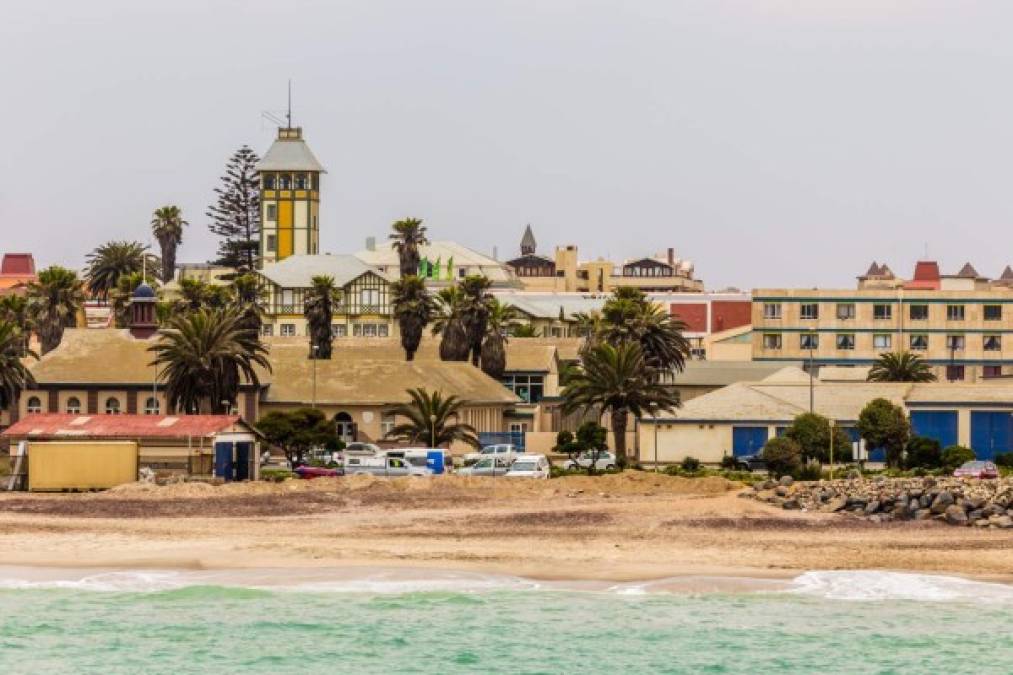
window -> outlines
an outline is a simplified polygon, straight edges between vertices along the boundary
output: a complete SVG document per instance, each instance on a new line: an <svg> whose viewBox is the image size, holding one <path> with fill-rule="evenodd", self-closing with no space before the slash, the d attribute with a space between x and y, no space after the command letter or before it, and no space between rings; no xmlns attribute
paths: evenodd
<svg viewBox="0 0 1013 675"><path fill-rule="evenodd" d="M305 174L296 174L294 184L296 190L305 190L307 186L307 180Z"/></svg>
<svg viewBox="0 0 1013 675"><path fill-rule="evenodd" d="M847 320L854 319L856 315L855 305L852 303L839 303L836 307L837 320Z"/></svg>
<svg viewBox="0 0 1013 675"><path fill-rule="evenodd" d="M984 365L983 368L983 377L987 378L998 377L1002 377L1002 365Z"/></svg>
<svg viewBox="0 0 1013 675"><path fill-rule="evenodd" d="M42 407L41 400L35 396L31 396L27 401L26 405L26 409L28 414L37 414L42 412Z"/></svg>
<svg viewBox="0 0 1013 675"><path fill-rule="evenodd" d="M800 303L800 318L807 320L817 320L819 317L819 307L818 303Z"/></svg>
<svg viewBox="0 0 1013 675"><path fill-rule="evenodd" d="M114 397L111 397L106 400L105 405L105 413L108 415L113 415L120 414L121 410L120 403L118 399Z"/></svg>
<svg viewBox="0 0 1013 675"><path fill-rule="evenodd" d="M378 306L380 303L380 289L370 288L368 289L362 289L360 292L360 304L364 306Z"/></svg>
<svg viewBox="0 0 1013 675"><path fill-rule="evenodd" d="M262 326L262 336L269 337L273 336L274 330L274 326L271 324L266 324Z"/></svg>
<svg viewBox="0 0 1013 675"><path fill-rule="evenodd" d="M928 349L928 335L924 334L912 334L910 337L910 349L914 351L923 351Z"/></svg>
<svg viewBox="0 0 1013 675"><path fill-rule="evenodd" d="M502 383L519 398L525 402L530 403L536 403L542 399L544 394L544 375L517 374L515 375L505 375L502 380Z"/></svg>
<svg viewBox="0 0 1013 675"><path fill-rule="evenodd" d="M294 324L288 323L283 323L280 327L280 335L283 337L294 337L296 334L296 329Z"/></svg>
<svg viewBox="0 0 1013 675"><path fill-rule="evenodd" d="M909 316L911 320L928 320L928 305L922 304L917 305L911 305L909 309Z"/></svg>
<svg viewBox="0 0 1013 675"><path fill-rule="evenodd" d="M764 303L763 308L763 315L764 319L781 319L782 315L782 307L781 303Z"/></svg>
<svg viewBox="0 0 1013 675"><path fill-rule="evenodd" d="M763 348L770 350L780 350L782 347L782 336L779 334L764 334L763 339Z"/></svg>
<svg viewBox="0 0 1013 675"><path fill-rule="evenodd" d="M381 418L380 426L382 435L387 436L394 428L396 424L396 415L389 413L384 413Z"/></svg>
<svg viewBox="0 0 1013 675"><path fill-rule="evenodd" d="M71 397L67 400L66 407L66 412L69 414L80 414L81 410L81 405L80 400L76 397Z"/></svg>
<svg viewBox="0 0 1013 675"><path fill-rule="evenodd" d="M146 415L158 415L160 411L160 406L157 398L153 397L149 397L145 400L143 412Z"/></svg>
<svg viewBox="0 0 1013 675"><path fill-rule="evenodd" d="M873 337L873 346L875 349L888 350L892 348L892 336L889 334L875 334Z"/></svg>
<svg viewBox="0 0 1013 675"><path fill-rule="evenodd" d="M379 337L388 337L389 333L389 328L387 324L378 324L378 333Z"/></svg>
<svg viewBox="0 0 1013 675"><path fill-rule="evenodd" d="M277 204L268 204L266 207L266 220L271 221L277 221Z"/></svg>
<svg viewBox="0 0 1013 675"><path fill-rule="evenodd" d="M464 268L459 268L458 270L458 274L459 278L465 278L467 275L467 270Z"/></svg>
<svg viewBox="0 0 1013 675"><path fill-rule="evenodd" d="M946 379L949 381L960 381L965 379L965 367L962 365L948 365L946 368Z"/></svg>
<svg viewBox="0 0 1013 675"><path fill-rule="evenodd" d="M290 189L290 185L291 179L289 175L282 174L284 175L279 176L279 188L282 190L286 190Z"/></svg>
<svg viewBox="0 0 1013 675"><path fill-rule="evenodd" d="M269 234L266 238L266 251L272 253L277 251L277 236L273 234Z"/></svg>
<svg viewBox="0 0 1013 675"><path fill-rule="evenodd" d="M855 346L855 334L837 334L836 339L836 347L840 350L854 350Z"/></svg>
<svg viewBox="0 0 1013 675"><path fill-rule="evenodd" d="M345 337L347 334L347 327L343 324L331 324L331 337Z"/></svg>
<svg viewBox="0 0 1013 675"><path fill-rule="evenodd" d="M271 190L275 189L276 183L276 179L274 175L265 175L264 180L264 189Z"/></svg>
<svg viewBox="0 0 1013 675"><path fill-rule="evenodd" d="M1002 318L1002 305L984 305L983 312L984 320L989 321L1000 321Z"/></svg>
<svg viewBox="0 0 1013 675"><path fill-rule="evenodd" d="M983 338L983 347L984 351L1001 351L1001 335L985 335Z"/></svg>
<svg viewBox="0 0 1013 675"><path fill-rule="evenodd" d="M805 350L814 350L819 348L819 338L818 334L812 333L802 333L800 336L800 349Z"/></svg>
<svg viewBox="0 0 1013 675"><path fill-rule="evenodd" d="M892 319L892 305L886 304L875 304L873 307L873 316L874 320L888 320Z"/></svg>
<svg viewBox="0 0 1013 675"><path fill-rule="evenodd" d="M513 434L523 434L527 432L527 422L512 422L509 426L509 431Z"/></svg>
<svg viewBox="0 0 1013 675"><path fill-rule="evenodd" d="M965 347L965 337L962 335L947 335L946 340L946 349L953 351L962 351Z"/></svg>
<svg viewBox="0 0 1013 675"><path fill-rule="evenodd" d="M947 313L946 317L948 321L963 321L965 317L965 309L964 305L947 305L946 311Z"/></svg>

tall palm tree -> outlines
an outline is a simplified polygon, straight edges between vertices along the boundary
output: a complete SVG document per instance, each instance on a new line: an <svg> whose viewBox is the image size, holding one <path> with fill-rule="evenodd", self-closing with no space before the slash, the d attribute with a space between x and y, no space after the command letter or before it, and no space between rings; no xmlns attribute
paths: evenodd
<svg viewBox="0 0 1013 675"><path fill-rule="evenodd" d="M567 374L564 396L563 410L568 413L578 410L606 412L610 413L617 457L624 464L626 460L626 433L629 415L637 417L675 408L681 405L678 392L659 383L658 378L649 364L638 342L624 342L616 346L604 343L583 354L581 370Z"/></svg>
<svg viewBox="0 0 1013 675"><path fill-rule="evenodd" d="M513 306L507 303L502 303L493 297L489 304L489 313L487 325L487 332L481 348L481 369L491 377L498 380L502 377L506 367L506 346L507 340L506 333L509 322L516 316L516 311Z"/></svg>
<svg viewBox="0 0 1013 675"><path fill-rule="evenodd" d="M23 351L28 349L33 328L33 323L31 319L28 300L25 295L11 293L0 297L0 320L13 324L19 330L23 346Z"/></svg>
<svg viewBox="0 0 1013 675"><path fill-rule="evenodd" d="M470 348L462 314L464 297L460 287L455 284L440 290L437 296L437 314L433 325L432 334L441 336L439 351L441 360L448 361L464 361L468 359Z"/></svg>
<svg viewBox="0 0 1013 675"><path fill-rule="evenodd" d="M311 286L306 295L304 309L304 314L307 320L310 336L310 359L330 359L332 354L332 343L333 337L331 328L335 306L339 303L339 292L334 283L334 278L330 276L318 275L311 278Z"/></svg>
<svg viewBox="0 0 1013 675"><path fill-rule="evenodd" d="M174 276L177 249L182 241L184 226L188 225L187 221L183 220L181 210L178 206L168 205L155 210L151 222L152 232L159 244L161 253L161 279L165 284L172 280Z"/></svg>
<svg viewBox="0 0 1013 675"><path fill-rule="evenodd" d="M618 288L606 302L601 312L601 324L597 328L597 337L614 346L627 342L636 342L641 346L647 364L659 374L675 369L681 371L690 351L690 345L683 335L685 324L671 317L659 307L648 300L644 292L634 288Z"/></svg>
<svg viewBox="0 0 1013 675"><path fill-rule="evenodd" d="M933 382L937 380L929 365L922 360L920 356L907 351L882 353L870 369L867 378L869 382Z"/></svg>
<svg viewBox="0 0 1013 675"><path fill-rule="evenodd" d="M231 290L237 304L242 308L244 316L243 323L244 327L260 332L263 324L264 311L260 304L260 300L264 294L264 288L258 276L252 273L237 275L233 280Z"/></svg>
<svg viewBox="0 0 1013 675"><path fill-rule="evenodd" d="M482 344L486 336L491 302L494 298L488 291L491 286L491 282L487 277L478 275L468 275L461 283L462 298L461 313L462 321L466 334L470 357L472 365L479 366L481 360Z"/></svg>
<svg viewBox="0 0 1013 675"><path fill-rule="evenodd" d="M39 273L38 278L28 286L28 314L41 343L41 353L44 355L59 345L65 328L76 326L77 316L84 302L83 285L75 272L58 266L52 266Z"/></svg>
<svg viewBox="0 0 1013 675"><path fill-rule="evenodd" d="M393 231L389 238L394 242L393 247L398 253L400 261L400 277L405 277L419 274L420 255L419 247L429 243L426 234L426 227L422 224L422 220L414 218L407 218L393 223L392 227Z"/></svg>
<svg viewBox="0 0 1013 675"><path fill-rule="evenodd" d="M239 388L243 380L259 386L256 366L271 371L266 349L255 331L242 326L243 314L238 307L218 310L201 309L195 312L173 317L162 331L158 342L147 349L156 355L152 365L160 367L160 374L165 382L169 405L180 411L202 413L223 414L237 402Z"/></svg>
<svg viewBox="0 0 1013 675"><path fill-rule="evenodd" d="M26 356L38 358L36 354L26 349L24 336L16 324L5 320L0 320L0 410L6 409L14 403L24 389L32 388L36 385L34 378L22 359Z"/></svg>
<svg viewBox="0 0 1013 675"><path fill-rule="evenodd" d="M148 256L147 247L138 242L114 241L100 245L87 256L87 268L85 276L91 293L103 300L107 299L109 292L116 288L117 282L121 275L141 272L144 266L145 257Z"/></svg>
<svg viewBox="0 0 1013 675"><path fill-rule="evenodd" d="M387 438L402 440L412 443L421 443L434 448L442 447L456 441L461 441L475 447L480 447L477 432L471 425L459 422L460 414L465 402L453 395L445 397L438 391L429 394L425 388L406 390L411 399L410 403L398 405L389 412L396 417L407 418L407 422L395 426L386 434Z"/></svg>
<svg viewBox="0 0 1013 675"><path fill-rule="evenodd" d="M406 360L412 361L419 346L425 326L431 322L436 312L436 301L425 289L424 281L416 275L410 275L400 279L391 285L393 313L399 323L402 346L405 350Z"/></svg>

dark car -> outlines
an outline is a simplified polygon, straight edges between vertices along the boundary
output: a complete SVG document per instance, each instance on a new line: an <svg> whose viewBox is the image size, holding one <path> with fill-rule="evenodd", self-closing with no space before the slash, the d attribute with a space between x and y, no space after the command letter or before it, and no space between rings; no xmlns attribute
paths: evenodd
<svg viewBox="0 0 1013 675"><path fill-rule="evenodd" d="M746 455L742 455L735 457L736 463L736 469L751 471L765 471L767 467L761 453Z"/></svg>
<svg viewBox="0 0 1013 675"><path fill-rule="evenodd" d="M293 470L295 474L304 479L312 479L322 477L335 477L343 475L342 469L302 465Z"/></svg>

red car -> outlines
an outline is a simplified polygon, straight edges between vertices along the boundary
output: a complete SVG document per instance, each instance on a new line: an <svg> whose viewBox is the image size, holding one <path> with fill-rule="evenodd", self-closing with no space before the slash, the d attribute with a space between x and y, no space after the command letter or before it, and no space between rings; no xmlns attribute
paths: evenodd
<svg viewBox="0 0 1013 675"><path fill-rule="evenodd" d="M953 472L953 477L965 477L983 479L995 479L999 477L999 473L996 463L985 461L967 461Z"/></svg>
<svg viewBox="0 0 1013 675"><path fill-rule="evenodd" d="M301 478L306 479L310 479L322 477L335 477L343 475L341 469L332 468L309 466L302 465L296 468L293 472Z"/></svg>

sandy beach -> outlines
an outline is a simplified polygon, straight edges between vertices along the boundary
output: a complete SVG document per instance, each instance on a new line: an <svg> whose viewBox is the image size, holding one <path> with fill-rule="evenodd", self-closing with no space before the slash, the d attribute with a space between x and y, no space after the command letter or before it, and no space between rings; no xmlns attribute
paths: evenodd
<svg viewBox="0 0 1013 675"><path fill-rule="evenodd" d="M99 494L40 494L8 493L0 495L0 565L25 567L144 568L203 570L283 569L296 578L313 575L313 568L348 568L457 570L552 580L626 581L680 577L790 578L807 570L884 569L964 575L999 581L1013 581L1013 532L953 527L934 522L871 523L844 515L786 511L737 496L743 486L718 478L687 479L637 472L605 477L569 477L546 482L454 477L384 480L366 476L308 481L224 485L184 484L167 486L129 485Z"/></svg>

